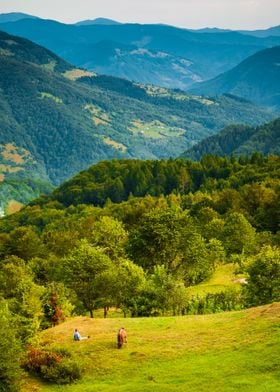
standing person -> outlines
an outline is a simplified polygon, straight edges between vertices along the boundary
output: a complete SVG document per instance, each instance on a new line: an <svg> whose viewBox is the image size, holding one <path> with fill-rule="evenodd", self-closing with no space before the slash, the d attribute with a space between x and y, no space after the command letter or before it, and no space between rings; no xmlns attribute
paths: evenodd
<svg viewBox="0 0 280 392"><path fill-rule="evenodd" d="M77 341L88 339L90 336L86 336L82 337L79 332L78 329L75 329L75 331L73 337L74 340Z"/></svg>

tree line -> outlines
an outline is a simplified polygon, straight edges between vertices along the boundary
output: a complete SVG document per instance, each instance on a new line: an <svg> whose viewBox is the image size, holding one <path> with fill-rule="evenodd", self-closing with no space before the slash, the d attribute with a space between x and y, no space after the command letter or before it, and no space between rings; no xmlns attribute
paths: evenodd
<svg viewBox="0 0 280 392"><path fill-rule="evenodd" d="M279 157L273 156L266 157L256 154L248 158L220 158L212 156L205 157L199 162L177 160L140 162L135 160L103 162L92 167L61 186L49 197L42 197L17 213L0 220L0 254L1 266L0 277L1 311L4 315L1 323L3 329L10 328L9 337L4 339L5 346L11 355L34 337L38 331L63 322L67 317L78 314L94 316L96 309L103 308L105 318L110 307L117 307L123 311L124 316L142 316L200 314L236 309L268 303L280 300L279 199ZM233 263L247 276L247 284L241 288L198 296L190 295L189 288L209 279L218 268L225 263ZM105 191L114 189L117 197L117 188L105 188L109 178L114 182L117 177L124 187L116 203L111 193ZM100 203L91 203L89 188L94 195L98 185L104 194ZM8 366L5 371L6 379L10 378Z"/></svg>

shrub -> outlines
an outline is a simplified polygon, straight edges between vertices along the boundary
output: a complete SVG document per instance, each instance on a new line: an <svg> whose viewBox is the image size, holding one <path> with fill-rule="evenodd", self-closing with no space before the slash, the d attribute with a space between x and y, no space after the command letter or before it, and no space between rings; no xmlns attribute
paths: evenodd
<svg viewBox="0 0 280 392"><path fill-rule="evenodd" d="M264 246L259 253L251 258L251 263L247 266L248 279L248 283L244 288L247 306L257 306L280 301L280 251L278 247Z"/></svg>
<svg viewBox="0 0 280 392"><path fill-rule="evenodd" d="M71 354L67 350L63 349L59 349L56 351L49 351L34 347L30 347L25 361L22 366L28 371L36 374L45 380L59 384L65 384L70 383L77 379L80 379L82 375L82 367L71 358Z"/></svg>
<svg viewBox="0 0 280 392"><path fill-rule="evenodd" d="M43 378L51 382L54 382L58 384L65 384L70 383L76 380L81 378L82 374L82 370L79 364L72 359L69 358L57 363L55 366L41 366L41 372L42 378Z"/></svg>

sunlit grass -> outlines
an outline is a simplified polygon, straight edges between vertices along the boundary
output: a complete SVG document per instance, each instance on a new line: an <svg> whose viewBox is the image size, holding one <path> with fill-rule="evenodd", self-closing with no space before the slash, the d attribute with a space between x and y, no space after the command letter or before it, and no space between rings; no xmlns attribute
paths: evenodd
<svg viewBox="0 0 280 392"><path fill-rule="evenodd" d="M155 139L160 139L168 137L177 137L182 136L185 132L185 130L180 128L175 127L171 127L165 124L160 121L156 120L149 122L143 122L140 120L134 120L132 123L133 126L130 129L130 131L143 137Z"/></svg>
<svg viewBox="0 0 280 392"><path fill-rule="evenodd" d="M188 293L191 295L204 295L207 293L216 293L224 291L228 289L234 289L239 290L241 286L239 282L239 278L242 277L240 274L237 274L238 266L233 264L226 264L219 266L209 280L194 286L188 288Z"/></svg>
<svg viewBox="0 0 280 392"><path fill-rule="evenodd" d="M50 99L57 103L61 104L63 103L62 99L50 93L46 92L41 92L41 94L40 98L43 99L45 98Z"/></svg>
<svg viewBox="0 0 280 392"><path fill-rule="evenodd" d="M275 392L280 390L280 370L279 365L280 343L280 304L274 304L244 311L232 312L201 316L142 318L123 318L93 319L78 317L42 333L40 338L42 344L48 347L66 347L84 367L84 376L82 380L70 386L59 386L36 383L28 384L24 390L77 392L96 391L142 391L208 391L264 391ZM116 349L116 335L120 326L125 326L128 336L128 342L122 350ZM82 335L91 335L89 340L74 343L72 339L74 328L79 328Z"/></svg>

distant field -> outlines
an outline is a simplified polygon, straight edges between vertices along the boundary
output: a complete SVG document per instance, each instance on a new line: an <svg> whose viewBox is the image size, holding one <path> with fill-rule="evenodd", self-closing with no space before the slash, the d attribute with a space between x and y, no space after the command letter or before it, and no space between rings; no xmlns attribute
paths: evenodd
<svg viewBox="0 0 280 392"><path fill-rule="evenodd" d="M170 127L161 122L157 120L147 123L145 123L139 120L135 120L134 122L133 120L133 125L130 129L132 132L147 138L158 139L169 137L174 136L172 137L177 137L181 136L186 132L183 129L175 127Z"/></svg>
<svg viewBox="0 0 280 392"><path fill-rule="evenodd" d="M199 284L195 286L188 287L188 293L191 295L204 295L207 293L216 293L224 291L228 289L233 289L240 290L241 286L238 280L244 276L238 275L240 274L235 274L237 270L237 266L233 264L226 264L219 266L212 276L209 280Z"/></svg>
<svg viewBox="0 0 280 392"><path fill-rule="evenodd" d="M41 344L53 347L65 347L73 352L78 361L83 364L85 372L83 379L75 384L67 386L57 386L41 384L35 379L28 379L23 392L41 391L90 392L110 392L114 391L151 392L179 391L216 392L247 391L258 392L280 392L280 303L245 310L204 316L165 317L151 318L127 318L91 319L83 317L77 317L65 323L41 333ZM128 342L122 350L116 349L116 339L117 329L125 325L128 335ZM72 339L74 328L79 328L82 334L92 336L89 340L75 343Z"/></svg>

